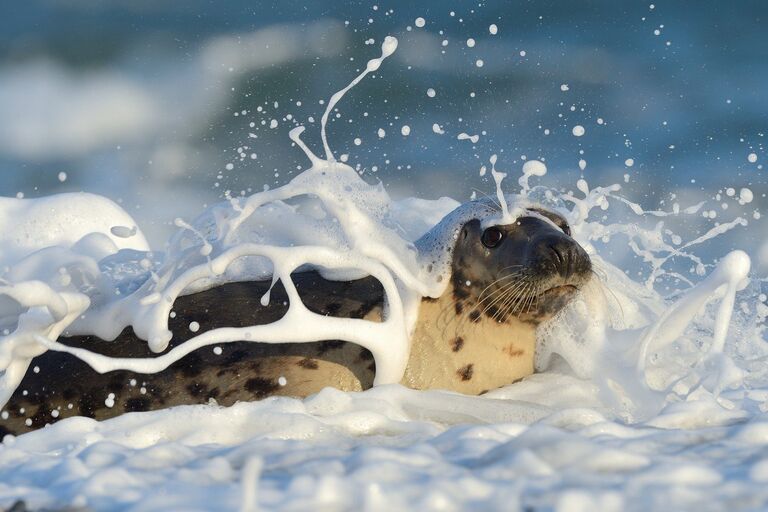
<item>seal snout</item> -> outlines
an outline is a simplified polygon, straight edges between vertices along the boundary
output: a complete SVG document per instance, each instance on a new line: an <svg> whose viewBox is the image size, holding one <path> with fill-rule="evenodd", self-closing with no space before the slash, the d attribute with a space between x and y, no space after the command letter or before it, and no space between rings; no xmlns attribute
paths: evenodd
<svg viewBox="0 0 768 512"><path fill-rule="evenodd" d="M557 274L567 283L572 281L591 272L591 261L585 251L576 241L564 234L543 235L534 247L533 255L538 267L543 274Z"/></svg>

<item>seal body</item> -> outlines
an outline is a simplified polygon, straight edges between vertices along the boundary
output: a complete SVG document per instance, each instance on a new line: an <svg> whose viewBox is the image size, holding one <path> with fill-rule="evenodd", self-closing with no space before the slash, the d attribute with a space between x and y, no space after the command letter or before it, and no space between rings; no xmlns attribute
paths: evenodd
<svg viewBox="0 0 768 512"><path fill-rule="evenodd" d="M466 222L456 234L450 281L440 298L423 297L412 337L412 347L402 384L415 389L446 389L474 395L520 380L533 373L537 325L556 314L591 276L591 264L584 250L571 238L563 217L537 208L511 224L483 229L478 219ZM0 415L0 434L19 434L71 416L85 416L100 420L128 412L152 410L185 404L214 403L225 406L275 395L306 397L328 386L358 392L372 387L376 369L372 354L363 347L337 339L314 342L270 344L245 341L198 349L159 373L145 375L121 370L100 374L71 354L49 351L33 360L29 370ZM259 299L270 289L271 281L226 284L177 299L168 326L174 334L169 349L200 333L190 329L190 322L197 322L203 331L221 327L240 327L270 323L282 317L288 309L288 297L279 281L272 290L270 304L262 305ZM385 294L379 282L371 277L346 282L328 281L312 270L291 276L304 303L310 310L323 315L381 321ZM153 357L146 344L128 327L115 341L107 341L88 336L61 338L60 342L116 357Z"/></svg>

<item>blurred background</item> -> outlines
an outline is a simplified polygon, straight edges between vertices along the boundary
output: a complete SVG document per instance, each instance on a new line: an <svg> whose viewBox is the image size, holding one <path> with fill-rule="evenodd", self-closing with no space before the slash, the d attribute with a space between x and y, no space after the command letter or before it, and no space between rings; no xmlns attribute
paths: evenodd
<svg viewBox="0 0 768 512"><path fill-rule="evenodd" d="M750 224L719 240L710 251L715 258L734 245L756 253L768 232L760 213L765 210L768 110L768 3L761 0L721 1L484 1L357 2L313 1L28 0L3 6L0 18L0 195L31 197L80 190L102 194L118 201L136 218L154 245L162 248L176 216L189 219L226 194L241 195L280 185L308 166L304 155L288 140L288 131L297 124L306 124L305 141L320 153L319 122L327 99L356 76L370 58L377 57L386 34L399 38L398 52L340 103L328 126L331 147L371 183L382 181L393 197L437 198L446 194L459 200L494 191L493 181L479 170L495 152L499 168L517 177L524 159L543 159L550 170L543 183L570 191L582 175L591 186L621 183L626 196L650 209L706 203L702 211L687 220L690 238L740 216ZM517 191L516 178L505 183L508 192ZM479 136L476 141L457 138L462 133Z"/></svg>

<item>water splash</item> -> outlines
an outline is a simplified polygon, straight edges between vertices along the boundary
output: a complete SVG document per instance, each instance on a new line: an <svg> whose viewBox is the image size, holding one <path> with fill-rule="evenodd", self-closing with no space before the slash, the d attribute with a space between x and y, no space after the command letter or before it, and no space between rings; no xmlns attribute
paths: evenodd
<svg viewBox="0 0 768 512"><path fill-rule="evenodd" d="M321 136L326 155L326 159L330 162L335 161L335 159L328 143L326 133L326 128L329 116L332 110L348 91L358 84L368 73L378 70L384 60L395 52L397 48L398 42L396 38L391 36L386 36L381 47L382 53L380 57L369 60L364 71L359 75L348 85L343 89L332 95L329 101L321 120Z"/></svg>
<svg viewBox="0 0 768 512"><path fill-rule="evenodd" d="M547 169L544 163L538 160L529 160L524 163L522 171L523 171L522 175L519 179L518 182L521 188L521 194L526 195L530 192L529 180L531 176L543 177L547 171Z"/></svg>
<svg viewBox="0 0 768 512"><path fill-rule="evenodd" d="M602 403L625 421L639 421L702 388L718 400L722 390L744 384L740 363L729 356L735 297L744 286L751 262L741 251L726 255L709 277L698 284L669 267L674 260L689 260L701 276L711 267L692 251L695 247L747 223L743 218L724 223L690 240L669 233L662 223L667 218L698 213L704 203L670 211L648 210L620 196L620 184L591 187L584 178L577 181L574 194L532 187L529 179L546 175L546 165L534 159L523 164L519 195L503 194L502 183L508 174L496 170L497 154L489 158L498 204L483 200L458 207L426 235L403 238L397 216L418 205L415 201L394 203L380 186L367 185L350 166L335 160L326 135L327 118L343 96L396 50L397 40L386 38L379 58L370 59L364 72L330 98L320 126L325 158L315 155L301 139L305 127L294 128L289 135L311 162L311 167L284 186L214 206L192 223L178 222L182 229L171 243L165 260L157 266L118 261L114 265L143 283L126 296L108 298L123 286L100 265L105 255L116 253L89 238L88 251L30 255L0 289L0 295L13 300L12 322L0 341L0 367L3 371L0 401L6 400L24 374L32 358L50 348L75 354L101 372L123 369L146 373L159 371L193 351L205 346L243 340L273 343L342 339L368 347L377 362L376 384L399 382L407 360L410 333L423 296L438 297L445 289L450 268L450 250L458 229L464 221L479 217L483 223L512 223L527 205L543 204L562 213L570 222L573 235L590 253L604 278L542 332L537 368L548 369L557 353L576 375L600 387ZM291 302L288 313L274 324L206 331L160 357L148 359L116 359L65 346L55 341L63 331L112 339L130 324L155 353L165 350L173 334L168 329L168 317L177 296L228 281L269 278L282 281ZM384 285L387 312L382 323L324 317L311 313L302 304L290 275L308 264L333 277L344 280L371 274ZM639 285L599 256L598 245L617 237L626 237L626 246L650 267L645 282ZM670 277L693 286L675 300L667 300L655 292L654 285L662 277ZM419 215L406 218L441 218L457 204L423 202ZM623 223L605 223L603 213L618 206L628 208L636 220ZM318 216L303 215L286 202L301 202L308 198L318 201ZM38 273L53 262L71 261L65 276ZM657 355L675 349L679 353L673 368L658 364ZM687 342L690 330L712 334L701 347ZM696 315L706 303L717 302L717 312L710 318ZM271 226L280 226L280 237L268 234ZM644 219L660 220L648 228L641 225ZM113 225L130 226L130 220L122 219ZM137 260L148 261L146 255L133 255ZM269 291L260 300L269 302Z"/></svg>

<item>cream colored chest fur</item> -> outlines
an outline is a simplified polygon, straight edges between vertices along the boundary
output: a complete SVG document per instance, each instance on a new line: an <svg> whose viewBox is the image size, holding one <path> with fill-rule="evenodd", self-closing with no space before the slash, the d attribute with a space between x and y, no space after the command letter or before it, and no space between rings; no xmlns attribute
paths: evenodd
<svg viewBox="0 0 768 512"><path fill-rule="evenodd" d="M455 312L453 299L448 292L436 300L423 300L420 306L419 319L412 338L412 345L409 362L401 384L416 389L446 389L468 394L477 394L509 384L532 374L534 370L534 356L536 337L536 327L512 318L502 324L483 316L474 323L466 313L460 315Z"/></svg>

